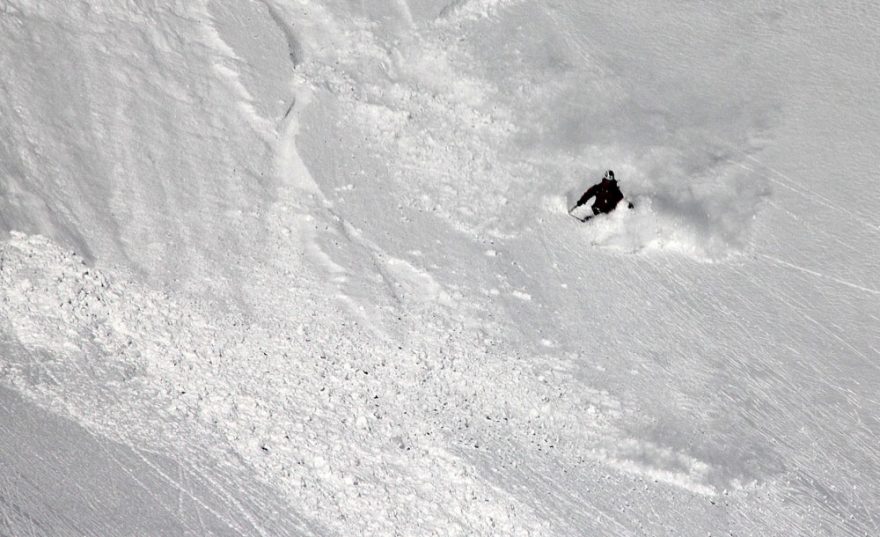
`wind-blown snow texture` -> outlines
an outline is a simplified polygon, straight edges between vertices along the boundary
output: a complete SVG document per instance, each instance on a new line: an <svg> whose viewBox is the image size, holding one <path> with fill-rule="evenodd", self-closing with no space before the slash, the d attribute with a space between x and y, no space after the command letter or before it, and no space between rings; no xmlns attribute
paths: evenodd
<svg viewBox="0 0 880 537"><path fill-rule="evenodd" d="M0 396L0 534L351 535L880 535L880 224L876 176L880 152L880 8L872 2L628 2L491 0L54 2L9 0L0 5ZM565 209L609 167L637 207L578 224Z"/></svg>

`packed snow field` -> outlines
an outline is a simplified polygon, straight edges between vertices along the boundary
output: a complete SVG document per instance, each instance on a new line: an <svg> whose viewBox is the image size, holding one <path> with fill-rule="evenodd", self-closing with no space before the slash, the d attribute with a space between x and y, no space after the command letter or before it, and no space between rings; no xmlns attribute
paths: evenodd
<svg viewBox="0 0 880 537"><path fill-rule="evenodd" d="M447 0L117 0L60 2L10 0L0 3L0 382L0 535L607 535L880 536L880 202L876 175L880 161L880 8L873 2L746 2ZM635 206L579 224L566 210L608 168Z"/></svg>

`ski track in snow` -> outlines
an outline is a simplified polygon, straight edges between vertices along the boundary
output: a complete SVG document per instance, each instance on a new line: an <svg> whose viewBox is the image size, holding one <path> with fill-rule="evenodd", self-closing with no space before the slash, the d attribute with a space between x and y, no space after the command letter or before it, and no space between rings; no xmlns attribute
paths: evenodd
<svg viewBox="0 0 880 537"><path fill-rule="evenodd" d="M608 12L592 2L543 6L505 0L342 2L281 1L54 6L17 0L0 9L9 54L0 63L17 81L0 82L0 124L8 142L0 141L0 226L11 234L0 244L0 381L40 405L73 420L71 447L97 445L120 473L109 472L165 513L152 522L186 534L301 535L794 535L865 535L878 529L877 372L877 315L876 254L857 255L878 242L869 207L848 208L755 156L772 114L763 98L743 106L754 72L738 82L716 72L742 64L716 50L681 45L675 38L692 9L704 19L703 38L730 24L738 31L775 24L772 12L741 26L736 12L689 5L678 15L655 14L671 42L644 42L652 5ZM13 534L42 525L88 532L118 528L98 515L67 520L44 504L49 473L37 475L42 490L21 490L31 463L9 455L0 460L18 476L0 491L5 528ZM584 180L613 165L638 207L577 227L563 211ZM772 249L779 229L805 226L855 259L849 268ZM825 228L771 185L866 230L854 238ZM677 84L676 46L685 59L705 65L681 98L664 86L664 75ZM616 51L602 37L623 27L633 36ZM82 66L70 84L64 79L72 64Z"/></svg>

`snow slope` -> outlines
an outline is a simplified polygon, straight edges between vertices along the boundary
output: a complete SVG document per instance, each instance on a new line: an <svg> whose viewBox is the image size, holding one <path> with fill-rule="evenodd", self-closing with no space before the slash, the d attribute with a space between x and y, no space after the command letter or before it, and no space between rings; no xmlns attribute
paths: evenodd
<svg viewBox="0 0 880 537"><path fill-rule="evenodd" d="M5 534L460 535L871 535L880 534L880 402L880 231L877 196L880 7L860 0L843 7L814 2L628 2L487 0L92 2L6 1L0 13L0 182L0 330L1 532ZM614 170L637 209L579 225L564 208L608 167Z"/></svg>

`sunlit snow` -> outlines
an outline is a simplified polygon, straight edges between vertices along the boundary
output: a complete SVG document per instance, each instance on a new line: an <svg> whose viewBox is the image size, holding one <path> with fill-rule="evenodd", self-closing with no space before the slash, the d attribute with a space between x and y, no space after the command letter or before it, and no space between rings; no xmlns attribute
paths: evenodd
<svg viewBox="0 0 880 537"><path fill-rule="evenodd" d="M404 535L880 536L880 298L880 68L880 6L873 2L747 1L298 0L0 1L0 535ZM579 222L566 213L575 200L612 168L633 207Z"/></svg>

